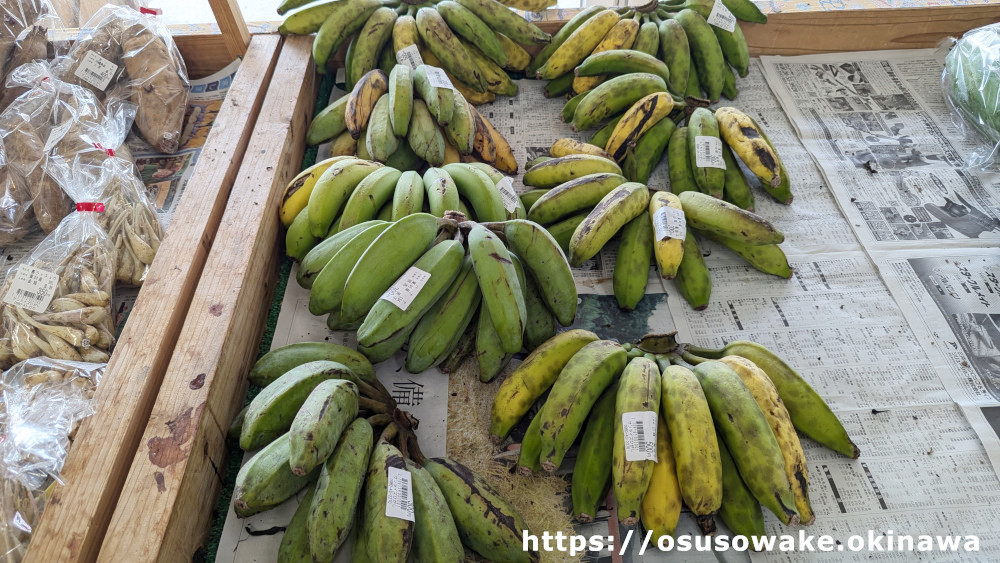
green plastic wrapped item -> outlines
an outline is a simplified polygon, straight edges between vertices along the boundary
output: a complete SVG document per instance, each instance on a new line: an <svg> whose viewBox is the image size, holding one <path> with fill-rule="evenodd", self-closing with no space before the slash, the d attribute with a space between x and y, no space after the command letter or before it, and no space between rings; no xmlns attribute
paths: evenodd
<svg viewBox="0 0 1000 563"><path fill-rule="evenodd" d="M968 156L967 164L974 167L984 167L995 164L1000 142L1000 24L991 24L968 32L954 44L945 61L945 68L942 78L946 97L954 111L960 119L958 124L969 133L973 133L982 138L983 146Z"/></svg>

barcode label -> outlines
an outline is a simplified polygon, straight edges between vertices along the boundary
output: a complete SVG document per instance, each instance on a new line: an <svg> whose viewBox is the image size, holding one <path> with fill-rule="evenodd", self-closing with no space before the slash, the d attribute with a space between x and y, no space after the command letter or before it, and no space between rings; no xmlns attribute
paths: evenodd
<svg viewBox="0 0 1000 563"><path fill-rule="evenodd" d="M396 59L398 64L409 66L411 69L415 69L423 63L418 47L415 45L410 45L396 52Z"/></svg>
<svg viewBox="0 0 1000 563"><path fill-rule="evenodd" d="M412 302L430 278L431 274L420 269L412 265L380 298L394 304L405 312Z"/></svg>
<svg viewBox="0 0 1000 563"><path fill-rule="evenodd" d="M657 461L656 445L657 441L657 413L653 411L636 411L622 413L622 425L623 429L626 461L639 461L648 460Z"/></svg>
<svg viewBox="0 0 1000 563"><path fill-rule="evenodd" d="M699 135L695 137L696 160L695 163L697 167L703 168L708 167L717 168L725 170L726 166L722 154L722 147L721 140L717 137L709 135L705 136Z"/></svg>
<svg viewBox="0 0 1000 563"><path fill-rule="evenodd" d="M428 65L425 65L426 72L429 84L434 87L455 90L455 88L448 76L446 75L445 71L440 68Z"/></svg>
<svg viewBox="0 0 1000 563"><path fill-rule="evenodd" d="M92 51L88 51L75 71L75 75L101 91L105 90L118 70L116 65Z"/></svg>
<svg viewBox="0 0 1000 563"><path fill-rule="evenodd" d="M59 275L27 265L19 266L9 289L4 297L3 302L36 313L44 313L52 300L56 289L59 283Z"/></svg>
<svg viewBox="0 0 1000 563"><path fill-rule="evenodd" d="M513 188L513 184L510 177L505 177L497 183L496 186L500 193L505 210L509 213L513 213L517 209L519 202L519 198Z"/></svg>
<svg viewBox="0 0 1000 563"><path fill-rule="evenodd" d="M707 20L709 24L732 33L736 25L736 19L729 9L725 6L721 0L716 0L714 4Z"/></svg>
<svg viewBox="0 0 1000 563"><path fill-rule="evenodd" d="M388 478L387 495L385 511L386 516L415 522L412 486L412 477L409 471L404 470L393 467L388 467Z"/></svg>
<svg viewBox="0 0 1000 563"><path fill-rule="evenodd" d="M653 215L652 219L656 241L664 241L670 239L678 239L683 240L686 235L686 219L683 211L668 206L664 206L656 210Z"/></svg>

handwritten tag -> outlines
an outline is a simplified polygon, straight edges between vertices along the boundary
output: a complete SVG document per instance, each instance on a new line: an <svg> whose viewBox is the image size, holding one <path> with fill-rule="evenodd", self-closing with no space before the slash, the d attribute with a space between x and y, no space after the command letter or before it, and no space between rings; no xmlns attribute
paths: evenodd
<svg viewBox="0 0 1000 563"><path fill-rule="evenodd" d="M424 64L418 48L416 45L410 45L396 52L396 59L398 64L410 66L411 69L415 69L420 65Z"/></svg>
<svg viewBox="0 0 1000 563"><path fill-rule="evenodd" d="M3 301L14 306L22 308L35 313L44 313L53 299L54 293L59 283L59 278L57 274L22 264L18 268L13 281Z"/></svg>
<svg viewBox="0 0 1000 563"><path fill-rule="evenodd" d="M382 296L381 298L394 304L405 312L412 302L430 278L431 274L420 269L412 265Z"/></svg>
<svg viewBox="0 0 1000 563"><path fill-rule="evenodd" d="M716 0L714 4L707 20L709 24L729 32L734 32L736 24L736 18L726 6L720 0Z"/></svg>
<svg viewBox="0 0 1000 563"><path fill-rule="evenodd" d="M75 71L75 75L101 91L105 90L118 70L118 66L97 54L95 51L88 51Z"/></svg>
<svg viewBox="0 0 1000 563"><path fill-rule="evenodd" d="M622 425L624 437L626 461L639 461L648 460L657 461L656 445L657 441L657 413L653 411L636 411L622 413Z"/></svg>
<svg viewBox="0 0 1000 563"><path fill-rule="evenodd" d="M717 137L709 135L707 136L697 135L695 139L696 159L695 163L697 167L703 168L708 167L717 168L725 170L726 166L722 154L722 147L721 140Z"/></svg>
<svg viewBox="0 0 1000 563"><path fill-rule="evenodd" d="M427 75L429 84L434 87L455 90L454 86L449 78L443 70L437 67L425 65Z"/></svg>

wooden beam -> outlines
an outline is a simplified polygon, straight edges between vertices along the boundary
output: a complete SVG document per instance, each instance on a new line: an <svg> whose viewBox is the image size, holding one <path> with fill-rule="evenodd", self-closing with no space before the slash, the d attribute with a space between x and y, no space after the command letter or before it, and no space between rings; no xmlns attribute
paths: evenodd
<svg viewBox="0 0 1000 563"><path fill-rule="evenodd" d="M250 40L250 34L238 4L238 0L208 0L215 16L216 21L226 45L227 53L232 60L245 54Z"/></svg>
<svg viewBox="0 0 1000 563"><path fill-rule="evenodd" d="M277 59L281 40L275 36L256 37L225 99L192 176L122 334L113 353L95 397L98 413L82 422L62 473L67 486L57 487L30 542L25 562L88 561L95 559L144 430L190 305L241 163Z"/></svg>
<svg viewBox="0 0 1000 563"><path fill-rule="evenodd" d="M232 62L236 57L230 55L225 39L221 33L185 35L175 35L174 39L185 62L189 78L195 79L213 74Z"/></svg>
<svg viewBox="0 0 1000 563"><path fill-rule="evenodd" d="M246 375L254 361L276 283L281 241L277 210L284 187L298 173L304 149L304 137L315 99L310 37L293 37L286 40L244 160L169 367L101 550L99 561L190 561L209 527L212 508L223 477L217 468L224 467L226 432L247 391Z"/></svg>

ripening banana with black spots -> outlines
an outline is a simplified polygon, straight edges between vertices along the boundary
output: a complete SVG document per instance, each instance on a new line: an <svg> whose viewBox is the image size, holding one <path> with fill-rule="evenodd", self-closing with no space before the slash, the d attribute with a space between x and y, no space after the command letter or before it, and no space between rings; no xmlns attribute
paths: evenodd
<svg viewBox="0 0 1000 563"><path fill-rule="evenodd" d="M578 521L586 523L593 521L611 485L616 426L615 418L618 383L612 383L601 395L590 412L584 429L572 475L571 491L573 506L573 515Z"/></svg>
<svg viewBox="0 0 1000 563"><path fill-rule="evenodd" d="M521 350L526 312L523 295L510 254L499 238L482 225L474 224L468 235L468 247L483 296L484 305L489 312L505 352L512 354Z"/></svg>
<svg viewBox="0 0 1000 563"><path fill-rule="evenodd" d="M334 164L321 175L311 193L307 207L310 231L316 238L325 238L331 229L344 204L362 180L377 169L381 168L382 164L360 159L345 159Z"/></svg>
<svg viewBox="0 0 1000 563"><path fill-rule="evenodd" d="M713 233L721 237L731 239L753 245L778 244L784 242L784 235L768 221L759 215L744 210L734 205L699 192L687 191L679 195L688 224L692 228Z"/></svg>
<svg viewBox="0 0 1000 563"><path fill-rule="evenodd" d="M503 4L494 0L457 0L458 3L472 11L492 29L505 35L517 42L524 45L537 45L546 43L551 39L550 35L508 8Z"/></svg>
<svg viewBox="0 0 1000 563"><path fill-rule="evenodd" d="M568 73L599 45L602 40L619 21L619 15L612 10L603 10L587 20L578 28L550 55L548 59L536 72L536 78L550 80Z"/></svg>
<svg viewBox="0 0 1000 563"><path fill-rule="evenodd" d="M712 112L705 108L698 108L688 117L687 126L689 159L695 180L700 192L722 200L725 184L725 164L721 153L722 143L719 137L719 126ZM717 149L719 154L714 154Z"/></svg>
<svg viewBox="0 0 1000 563"><path fill-rule="evenodd" d="M607 8L599 6L593 5L583 9L578 12L568 21L551 37L551 41L542 48L533 58L529 66L525 69L528 76L533 76L536 72L568 38L588 20L596 15L604 12Z"/></svg>
<svg viewBox="0 0 1000 563"><path fill-rule="evenodd" d="M569 263L574 266L579 266L597 254L610 239L627 223L642 213L646 212L650 196L648 188L643 184L628 182L617 187L602 199L583 222L578 226L571 239L570 244Z"/></svg>
<svg viewBox="0 0 1000 563"><path fill-rule="evenodd" d="M290 465L293 473L300 476L305 475L323 463L333 452L343 431L358 414L358 387L350 381L334 379L321 382L314 388L296 414L289 430Z"/></svg>
<svg viewBox="0 0 1000 563"><path fill-rule="evenodd" d="M781 164L780 158L763 136L761 131L753 121L745 114L734 108L728 107L716 109L715 116L718 123L720 135L732 149L735 153L760 180L765 185L776 188L782 181L780 168Z"/></svg>
<svg viewBox="0 0 1000 563"><path fill-rule="evenodd" d="M653 230L653 253L661 275L665 279L673 279L676 275L684 255L684 241L687 233L685 216L679 197L670 192L657 191L651 196L648 210L651 218Z"/></svg>
<svg viewBox="0 0 1000 563"><path fill-rule="evenodd" d="M483 142L482 138L487 137L491 138L489 142L493 148L493 160L485 162L493 165L496 169L506 174L512 175L517 173L518 166L512 150L507 140L496 129L489 120L482 116L480 112L474 107L470 105L470 109L476 118L477 127L476 138L476 153L479 153L479 145Z"/></svg>
<svg viewBox="0 0 1000 563"><path fill-rule="evenodd" d="M387 7L382 7L373 12L355 38L350 65L347 69L349 75L347 79L353 84L360 80L365 73L378 67L378 59L384 45L390 40L394 23L397 17L395 10Z"/></svg>
<svg viewBox="0 0 1000 563"><path fill-rule="evenodd" d="M395 54L411 46L417 46L420 40L415 18L411 15L405 14L399 16L393 26L392 39L392 49Z"/></svg>
<svg viewBox="0 0 1000 563"><path fill-rule="evenodd" d="M640 25L638 21L631 19L620 19L607 33L601 41L590 53L593 54L616 49L630 49L638 34ZM589 91L604 80L603 76L582 77L578 75L573 80L573 91L580 93Z"/></svg>
<svg viewBox="0 0 1000 563"><path fill-rule="evenodd" d="M598 341L598 336L592 332L580 329L573 329L558 334L533 351L501 384L494 397L491 416L490 435L493 442L498 443L504 439L513 427L528 411L537 399L553 385L570 359L587 344Z"/></svg>
<svg viewBox="0 0 1000 563"><path fill-rule="evenodd" d="M668 92L657 92L646 96L638 101L626 112L615 128L606 146L607 150L617 162L623 160L627 149L634 146L638 139L647 131L663 119L667 119L669 115L675 108L674 100Z"/></svg>
<svg viewBox="0 0 1000 563"><path fill-rule="evenodd" d="M784 458L779 444L764 414L743 382L729 367L719 361L709 360L696 365L693 370L701 385L711 410L716 429L726 443L747 486L762 505L771 510L785 525L797 525L801 519L795 508L795 497L784 468Z"/></svg>
<svg viewBox="0 0 1000 563"><path fill-rule="evenodd" d="M422 467L406 459L406 468L411 474L413 498L414 522L412 552L413 562L448 562L459 563L465 560L465 554L454 518L443 493L429 472Z"/></svg>
<svg viewBox="0 0 1000 563"><path fill-rule="evenodd" d="M609 159L612 157L602 147L568 138L562 138L555 141L551 146L549 151L550 156L554 158L576 154L588 154Z"/></svg>
<svg viewBox="0 0 1000 563"><path fill-rule="evenodd" d="M641 512L641 520L644 528L652 532L653 538L657 543L664 535L673 536L680 517L682 498L676 472L676 465L673 458L670 434L662 415L657 420L657 460L653 468L649 484L642 501Z"/></svg>
<svg viewBox="0 0 1000 563"><path fill-rule="evenodd" d="M330 6L330 11L318 28L313 28L310 22L305 22L304 28L310 29L303 34L316 32L316 36L313 42L312 51L317 70L321 74L325 74L327 70L327 63L331 55L336 53L345 40L353 35L370 21L372 17L380 8L382 2L370 0L360 0L356 2L334 3L318 6L304 10L289 17L283 25L286 31L293 32L288 25L293 17L310 13L318 15L323 6Z"/></svg>
<svg viewBox="0 0 1000 563"><path fill-rule="evenodd" d="M612 191L626 182L626 178L619 173L611 172L599 172L578 177L560 184L539 197L528 211L528 220L544 225L551 224L565 217L583 210L591 209Z"/></svg>
<svg viewBox="0 0 1000 563"><path fill-rule="evenodd" d="M488 92L502 95L515 96L518 92L518 87L516 82L512 80L505 70L486 55L474 44L462 42L473 62L481 73Z"/></svg>
<svg viewBox="0 0 1000 563"><path fill-rule="evenodd" d="M445 0L436 4L435 8L441 15L455 33L473 45L477 46L487 58L496 64L502 66L507 64L507 57L502 44L500 40L489 27L474 13L460 4L451 0Z"/></svg>
<svg viewBox="0 0 1000 563"><path fill-rule="evenodd" d="M778 202L787 205L791 204L793 197L791 190L791 179L789 174L779 157L779 164L778 168L781 179L776 187L768 183L762 183L762 188L773 198ZM766 133L753 118L748 116L763 138L768 144L776 156L778 154L776 148L769 138Z"/></svg>
<svg viewBox="0 0 1000 563"><path fill-rule="evenodd" d="M634 148L628 149L622 167L627 179L646 184L655 167L658 166L676 126L673 120L668 118L661 120L642 135L637 141Z"/></svg>
<svg viewBox="0 0 1000 563"><path fill-rule="evenodd" d="M543 228L537 224L526 220L511 220L504 223L504 235L511 250L523 260L524 265L531 274L546 305L561 325L570 326L576 317L578 298L575 284L564 254L553 237Z"/></svg>
<svg viewBox="0 0 1000 563"><path fill-rule="evenodd" d="M608 74L619 75L633 73L648 73L660 76L666 83L669 79L669 70L665 63L653 55L636 50L624 48L596 52L590 55L573 70L576 77L596 77ZM655 31L655 25L650 22L642 26L652 25Z"/></svg>
<svg viewBox="0 0 1000 563"><path fill-rule="evenodd" d="M287 229L298 215L307 205L312 192L319 179L325 171L338 162L350 158L345 156L335 156L317 163L301 172L292 179L286 187L282 195L279 214L282 223Z"/></svg>
<svg viewBox="0 0 1000 563"><path fill-rule="evenodd" d="M601 157L590 155L577 154L556 158L537 164L525 172L523 179L524 185L539 188L553 188L570 180L591 174L602 173L621 174L621 167L612 160Z"/></svg>
<svg viewBox="0 0 1000 563"><path fill-rule="evenodd" d="M615 496L619 522L627 526L635 525L639 520L641 504L649 483L656 460L656 440L649 441L646 432L654 433L658 418L661 389L661 377L655 362L643 357L631 359L622 373L616 399L615 430L612 469L612 486ZM644 452L628 451L626 444L626 431L643 443Z"/></svg>
<svg viewBox="0 0 1000 563"><path fill-rule="evenodd" d="M486 86L481 71L472 62L467 50L436 9L429 7L424 7L417 10L416 21L421 38L427 47L443 64L451 73L474 90L480 92L485 92Z"/></svg>
<svg viewBox="0 0 1000 563"><path fill-rule="evenodd" d="M360 526L360 536L367 539L367 556L373 561L402 563L406 561L412 545L414 522L405 519L387 516L386 509L389 486L389 468L406 470L405 458L397 448L384 440L376 444L371 455L365 484L363 517L355 525Z"/></svg>
<svg viewBox="0 0 1000 563"><path fill-rule="evenodd" d="M601 340L588 344L579 350L567 363L551 388L548 398L539 415L543 417L541 424L542 452L540 457L543 469L549 473L554 473L578 435L591 408L601 394L624 369L626 361L626 352L618 343Z"/></svg>
<svg viewBox="0 0 1000 563"><path fill-rule="evenodd" d="M645 96L653 93L666 91L666 84L660 76L648 73L632 73L611 78L591 90L579 103L575 109L572 124L573 130L580 131L590 129L606 119L623 111Z"/></svg>

